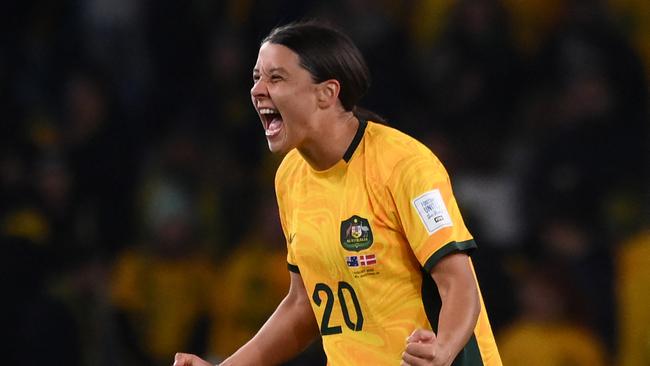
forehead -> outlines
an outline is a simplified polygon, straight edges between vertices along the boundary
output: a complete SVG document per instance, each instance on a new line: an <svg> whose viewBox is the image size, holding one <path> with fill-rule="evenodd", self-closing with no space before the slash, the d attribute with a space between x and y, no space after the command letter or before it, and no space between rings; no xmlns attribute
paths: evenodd
<svg viewBox="0 0 650 366"><path fill-rule="evenodd" d="M302 69L298 55L294 51L283 45L265 42L260 47L254 71L264 72L268 72L269 70L282 68L288 71L294 71L297 69Z"/></svg>

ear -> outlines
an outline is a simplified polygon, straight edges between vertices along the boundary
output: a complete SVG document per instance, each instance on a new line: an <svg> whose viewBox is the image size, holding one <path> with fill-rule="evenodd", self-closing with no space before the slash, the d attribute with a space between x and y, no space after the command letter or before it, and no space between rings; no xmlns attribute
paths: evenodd
<svg viewBox="0 0 650 366"><path fill-rule="evenodd" d="M340 90L340 83L335 79L331 79L321 82L318 86L318 92L317 96L318 106L324 109L330 107L334 105L338 102L338 98Z"/></svg>

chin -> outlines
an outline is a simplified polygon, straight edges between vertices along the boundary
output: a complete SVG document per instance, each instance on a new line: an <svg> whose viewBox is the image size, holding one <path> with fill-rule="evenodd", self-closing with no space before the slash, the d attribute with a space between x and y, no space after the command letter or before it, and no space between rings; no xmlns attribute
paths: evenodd
<svg viewBox="0 0 650 366"><path fill-rule="evenodd" d="M270 151L271 152L275 154L286 154L290 149L285 144L281 143L274 142L268 141L268 147Z"/></svg>
<svg viewBox="0 0 650 366"><path fill-rule="evenodd" d="M289 152L294 146L289 142L286 135L281 135L271 138L267 138L268 147L271 152L277 154L285 154Z"/></svg>

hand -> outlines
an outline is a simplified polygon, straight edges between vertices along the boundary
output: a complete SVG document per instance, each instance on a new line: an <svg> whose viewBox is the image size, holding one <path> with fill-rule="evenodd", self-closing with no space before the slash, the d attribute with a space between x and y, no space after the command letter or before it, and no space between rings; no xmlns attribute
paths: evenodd
<svg viewBox="0 0 650 366"><path fill-rule="evenodd" d="M212 364L202 359L197 356L192 354L180 353L175 354L174 362L173 366L213 366Z"/></svg>
<svg viewBox="0 0 650 366"><path fill-rule="evenodd" d="M437 342L436 334L432 330L417 329L406 340L406 347L405 351L402 355L402 366L438 366L449 365L451 362L449 355L446 355L441 351Z"/></svg>

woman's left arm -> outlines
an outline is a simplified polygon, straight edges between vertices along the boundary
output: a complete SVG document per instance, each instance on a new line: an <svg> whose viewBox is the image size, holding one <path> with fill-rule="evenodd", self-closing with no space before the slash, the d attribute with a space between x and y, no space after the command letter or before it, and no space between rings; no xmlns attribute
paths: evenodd
<svg viewBox="0 0 650 366"><path fill-rule="evenodd" d="M437 334L429 330L416 330L409 336L403 358L402 364L415 366L426 365L447 366L451 364L462 348L466 345L476 326L481 307L478 289L471 265L467 254L460 252L446 255L432 268L431 275L437 286L442 302L439 318Z"/></svg>

